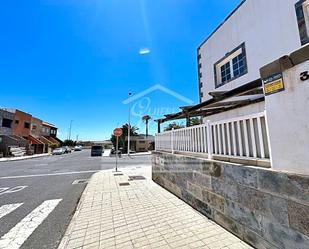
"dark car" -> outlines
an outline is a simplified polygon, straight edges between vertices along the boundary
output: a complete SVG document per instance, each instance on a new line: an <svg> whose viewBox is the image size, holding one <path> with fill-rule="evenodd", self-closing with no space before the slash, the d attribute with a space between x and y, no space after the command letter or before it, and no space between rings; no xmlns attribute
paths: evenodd
<svg viewBox="0 0 309 249"><path fill-rule="evenodd" d="M91 148L91 156L102 156L103 150L103 146L99 145L93 145Z"/></svg>
<svg viewBox="0 0 309 249"><path fill-rule="evenodd" d="M62 148L64 151L64 153L70 153L73 151L69 148L71 147L65 146L62 147Z"/></svg>

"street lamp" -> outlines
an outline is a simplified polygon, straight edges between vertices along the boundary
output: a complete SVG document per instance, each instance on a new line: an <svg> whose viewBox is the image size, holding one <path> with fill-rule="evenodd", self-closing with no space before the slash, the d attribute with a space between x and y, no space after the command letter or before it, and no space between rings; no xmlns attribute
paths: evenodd
<svg viewBox="0 0 309 249"><path fill-rule="evenodd" d="M129 103L129 109L128 124L128 144L127 153L129 157L130 154L130 140L131 124L131 103ZM132 95L132 93L130 92L128 94L130 98Z"/></svg>
<svg viewBox="0 0 309 249"><path fill-rule="evenodd" d="M71 140L71 136L72 124L73 120L70 121L69 134L69 140Z"/></svg>

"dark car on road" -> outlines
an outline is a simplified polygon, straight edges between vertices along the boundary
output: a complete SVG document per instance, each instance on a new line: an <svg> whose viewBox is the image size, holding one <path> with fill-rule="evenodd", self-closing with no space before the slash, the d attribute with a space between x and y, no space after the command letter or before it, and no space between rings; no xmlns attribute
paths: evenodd
<svg viewBox="0 0 309 249"><path fill-rule="evenodd" d="M91 148L91 156L102 156L103 150L103 146L99 145L93 145Z"/></svg>
<svg viewBox="0 0 309 249"><path fill-rule="evenodd" d="M66 153L71 153L72 152L71 148L67 146L63 146L62 148L64 151L64 153L68 154Z"/></svg>

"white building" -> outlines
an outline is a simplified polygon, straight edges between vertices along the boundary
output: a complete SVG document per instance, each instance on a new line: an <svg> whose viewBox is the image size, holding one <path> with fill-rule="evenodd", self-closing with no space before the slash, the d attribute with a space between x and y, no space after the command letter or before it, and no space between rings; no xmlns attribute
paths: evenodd
<svg viewBox="0 0 309 249"><path fill-rule="evenodd" d="M288 144L295 142L290 138L301 137L296 131L300 131L304 134L308 134L307 127L307 116L302 108L288 113L289 108L280 108L286 105L294 106L307 102L307 90L301 89L297 98L293 92L301 86L295 75L306 74L305 66L301 67L305 72L293 72L293 79L285 72L301 63L308 64L309 32L309 0L244 0L198 48L198 63L200 94L200 103L194 106L181 107L181 112L167 115L163 118L158 120L158 131L161 124L170 120L187 119L187 125L192 117L203 117L203 125L165 133L157 136L157 149L163 149L174 152L193 152L201 153L211 159L223 160L261 166L285 169L294 168L295 172L308 173L308 169L301 163L308 160L302 148L298 149L299 153L298 168L292 166L293 162L286 160L282 164L278 158L282 153L286 153L285 149L289 148ZM287 115L297 124L292 129L288 119L284 125L277 120L286 119ZM292 134L284 138L273 131L275 127L285 134ZM308 148L307 142L303 142L301 147ZM284 141L284 148L277 146ZM305 114L300 117L301 110ZM286 96L284 102L282 96Z"/></svg>
<svg viewBox="0 0 309 249"><path fill-rule="evenodd" d="M214 92L229 91L243 85L256 80L260 78L260 68L272 61L297 49L309 42L309 0L244 0L198 48L198 65L199 77L200 99L201 102L211 99L210 92ZM231 118L235 116L259 112L264 110L264 103L262 102L222 114L206 117L210 120L221 120L223 115L226 118Z"/></svg>

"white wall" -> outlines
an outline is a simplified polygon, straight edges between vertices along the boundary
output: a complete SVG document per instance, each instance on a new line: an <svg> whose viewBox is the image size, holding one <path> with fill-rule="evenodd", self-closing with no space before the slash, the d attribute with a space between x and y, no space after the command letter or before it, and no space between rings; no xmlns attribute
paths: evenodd
<svg viewBox="0 0 309 249"><path fill-rule="evenodd" d="M299 0L247 0L216 32L200 49L202 66L202 78L203 86L202 91L204 96L203 101L211 98L207 93L211 91L226 91L260 78L259 69L263 66L286 54L288 54L301 46L297 20L294 4ZM215 90L214 69L214 64L225 56L225 54L231 51L244 42L246 43L246 49L248 70L247 74L216 89Z"/></svg>
<svg viewBox="0 0 309 249"><path fill-rule="evenodd" d="M264 111L265 109L265 102L259 102L261 103L257 103L246 106L239 108L216 114L214 115L208 116L203 119L204 123L208 120L209 120L212 122L221 121L238 117L250 115L255 113L259 113Z"/></svg>
<svg viewBox="0 0 309 249"><path fill-rule="evenodd" d="M283 76L285 87L285 91L267 96L265 100L270 138L272 161L272 167L277 170L289 171L298 173L309 174L309 124L308 120L309 116L309 80L305 81L300 81L300 72L309 71L309 61L306 62L284 72Z"/></svg>

